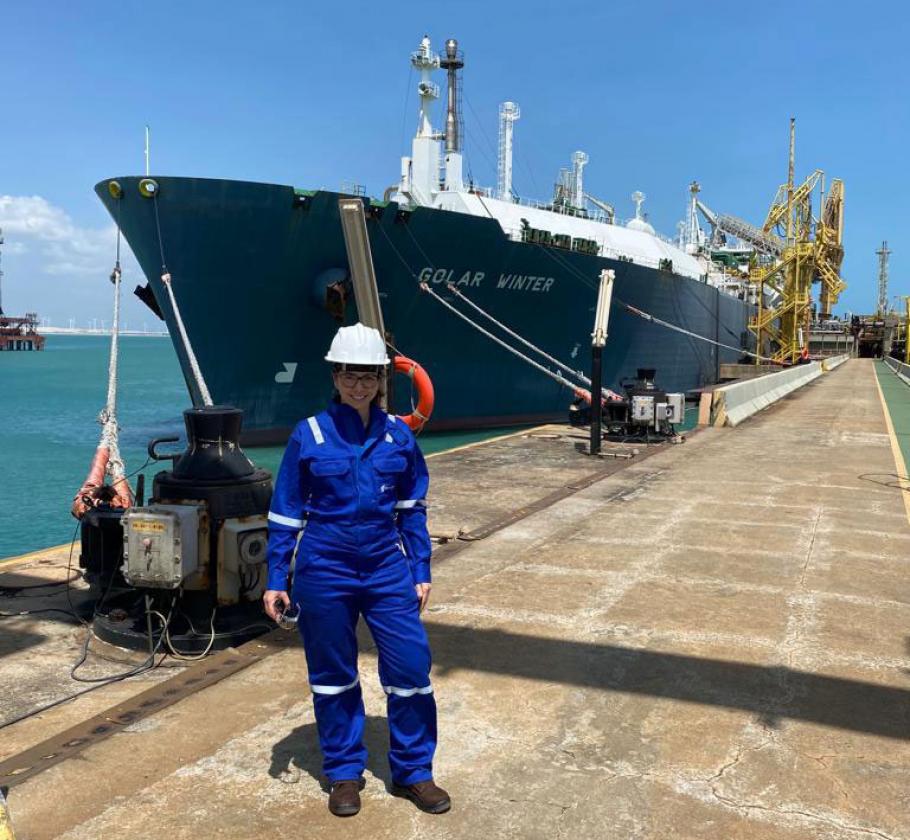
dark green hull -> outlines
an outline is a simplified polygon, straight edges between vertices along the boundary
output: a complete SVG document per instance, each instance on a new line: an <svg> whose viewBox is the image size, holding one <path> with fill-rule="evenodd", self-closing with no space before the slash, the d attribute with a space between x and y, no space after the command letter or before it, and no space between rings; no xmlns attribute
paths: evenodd
<svg viewBox="0 0 910 840"><path fill-rule="evenodd" d="M604 384L615 388L640 367L656 368L659 385L667 391L685 391L716 382L720 363L737 361L739 354L647 322L625 310L625 303L707 338L737 347L747 346L750 306L702 282L628 262L509 240L494 219L424 208L403 213L393 204L371 208L368 228L385 321L399 351L424 365L435 384L436 402L430 429L511 425L565 418L570 392L505 351L418 289L421 278L448 299L445 280L455 281L472 300L550 354L588 373L590 337L599 273L604 267L616 270L609 339L604 354ZM106 180L95 189L122 230L145 273L173 337L178 334L160 278L163 261L172 276L176 299L214 401L244 408L246 432L262 442L283 437L298 420L323 408L332 388L323 358L338 323L325 306L325 287L346 273L347 263L335 192L302 194L287 186L186 178L157 178L160 189L157 200L140 196L137 178L117 178L124 191L119 201L110 196ZM190 391L199 399L181 346L175 341ZM400 379L399 408L407 407L406 380ZM357 319L353 301L347 303L346 322Z"/></svg>

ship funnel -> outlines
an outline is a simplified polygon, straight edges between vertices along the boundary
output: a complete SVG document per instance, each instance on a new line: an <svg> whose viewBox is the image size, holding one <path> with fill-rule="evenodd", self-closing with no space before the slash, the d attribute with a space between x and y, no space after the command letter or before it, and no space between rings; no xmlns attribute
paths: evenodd
<svg viewBox="0 0 910 840"><path fill-rule="evenodd" d="M463 56L458 49L458 42L454 39L448 39L445 44L445 56L440 58L439 66L447 71L448 90L447 99L447 111L445 133L445 153L461 151L461 120L459 112L459 95L457 71L464 66Z"/></svg>

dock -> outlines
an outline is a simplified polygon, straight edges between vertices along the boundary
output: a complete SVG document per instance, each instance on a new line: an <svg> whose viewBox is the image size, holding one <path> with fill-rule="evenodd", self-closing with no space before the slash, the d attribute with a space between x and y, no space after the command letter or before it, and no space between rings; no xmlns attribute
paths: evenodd
<svg viewBox="0 0 910 840"><path fill-rule="evenodd" d="M603 459L585 457L586 431L552 425L431 456L430 530L437 538L432 599L425 618L434 656L433 683L440 716L436 779L452 794L452 812L431 817L387 793L385 704L370 636L360 636L369 765L362 813L344 821L328 814L303 653L295 635L278 630L197 664L171 661L138 677L104 686L1 729L0 788L5 788L16 840L141 840L264 837L377 838L615 838L623 840L854 840L910 838L910 495L905 462L910 433L910 388L878 361L853 358L735 427L701 427L678 445L605 444ZM0 724L87 688L68 679L87 631L67 615L52 612L4 619L0 639ZM67 609L63 591L24 588L67 577L69 545L0 563L0 611ZM87 675L113 673L144 657L97 644ZM83 583L72 581L70 597L77 612L86 607Z"/></svg>

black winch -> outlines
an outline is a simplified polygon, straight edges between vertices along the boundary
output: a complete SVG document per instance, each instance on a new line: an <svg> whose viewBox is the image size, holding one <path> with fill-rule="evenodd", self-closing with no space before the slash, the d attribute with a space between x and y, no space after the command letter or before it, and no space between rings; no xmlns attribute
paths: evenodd
<svg viewBox="0 0 910 840"><path fill-rule="evenodd" d="M164 454L158 451L160 445L177 441L177 437L156 439L149 443L149 456L156 461L173 461L172 469L155 474L150 501L120 512L99 510L93 514L99 522L83 526L83 556L80 561L99 596L94 626L96 635L112 644L138 649L149 648L150 639L166 632L165 643L173 652L193 654L238 644L269 629L261 608L261 596L266 584L267 515L272 491L271 473L256 468L239 446L243 412L233 407L215 406L188 409L184 413L188 446L182 453ZM119 532L119 545L115 551L111 540ZM149 615L156 618L149 627Z"/></svg>
<svg viewBox="0 0 910 840"><path fill-rule="evenodd" d="M683 421L685 416L685 395L681 393L667 393L655 385L656 369L638 368L636 378L622 381L625 398L605 401L602 407L602 421L603 437L610 440L645 442L671 439L677 436L675 426ZM590 426L592 410L590 403L578 399L569 408L569 423L574 426Z"/></svg>

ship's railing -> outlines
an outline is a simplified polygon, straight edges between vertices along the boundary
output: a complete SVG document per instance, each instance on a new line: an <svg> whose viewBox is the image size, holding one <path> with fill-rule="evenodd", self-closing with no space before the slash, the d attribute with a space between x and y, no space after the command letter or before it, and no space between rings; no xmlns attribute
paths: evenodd
<svg viewBox="0 0 910 840"><path fill-rule="evenodd" d="M594 239L599 247L600 255L605 257L636 264L660 270L667 270L670 261L664 259L634 254L629 254L611 246L601 239ZM504 232L512 241L521 242L526 241L524 232L521 227L508 225L500 223ZM541 247L560 247L552 244Z"/></svg>
<svg viewBox="0 0 910 840"><path fill-rule="evenodd" d="M345 180L340 183L340 193L357 197L366 197L366 189L365 185L359 184L353 181Z"/></svg>
<svg viewBox="0 0 910 840"><path fill-rule="evenodd" d="M544 202L537 200L518 197L515 197L512 202L521 206L525 206L534 209L539 209L554 213L588 220L603 224L612 224L607 214L600 210L581 210L571 207L563 207L555 206L551 203Z"/></svg>

